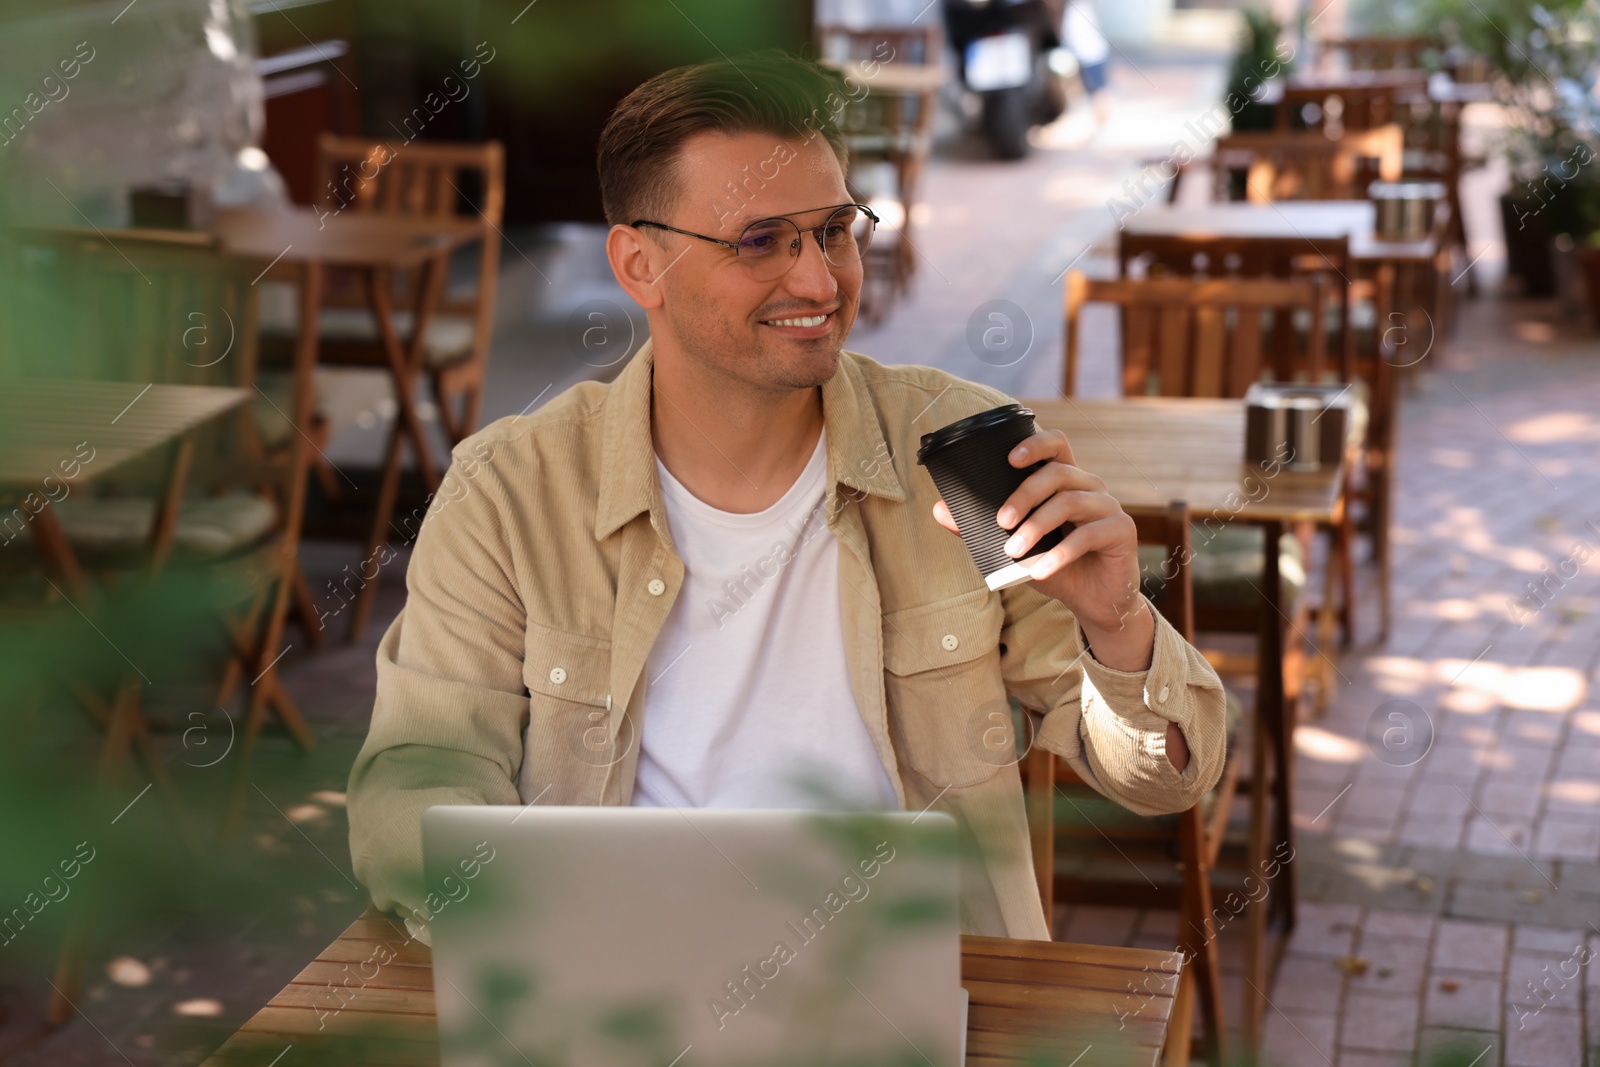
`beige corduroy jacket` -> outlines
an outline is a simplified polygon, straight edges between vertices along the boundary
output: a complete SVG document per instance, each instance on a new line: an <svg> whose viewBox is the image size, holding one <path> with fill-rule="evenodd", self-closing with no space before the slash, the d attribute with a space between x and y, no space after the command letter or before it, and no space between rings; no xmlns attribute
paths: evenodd
<svg viewBox="0 0 1600 1067"><path fill-rule="evenodd" d="M407 605L381 641L373 722L351 773L348 798L354 868L379 908L404 912L418 937L442 901L428 899L421 873L420 816L433 804L628 805L650 697L643 667L684 579L658 492L650 425L653 356L647 343L613 383L577 385L530 415L501 419L462 443L422 526L409 564ZM1084 638L1070 610L1027 585L990 592L960 541L931 518L938 491L915 457L920 435L1011 398L929 367L887 366L848 351L822 392L827 448L827 524L839 541L839 600L852 689L867 728L905 809L940 808L958 817L974 857L962 874L962 926L969 933L1039 939L1049 938L1033 873L1022 792L1009 730L1008 697L1041 714L1033 741L1060 755L1095 788L1135 812L1154 815L1189 808L1217 781L1224 758L1224 693L1211 666L1158 615L1152 666L1135 674L1109 669L1084 652ZM1182 728L1192 759L1180 775L1165 756L1167 722Z"/></svg>

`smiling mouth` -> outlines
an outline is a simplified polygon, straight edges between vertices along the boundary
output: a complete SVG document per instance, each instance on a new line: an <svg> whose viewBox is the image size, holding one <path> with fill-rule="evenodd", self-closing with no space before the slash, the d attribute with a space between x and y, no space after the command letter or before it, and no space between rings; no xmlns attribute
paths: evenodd
<svg viewBox="0 0 1600 1067"><path fill-rule="evenodd" d="M765 325L782 327L803 328L812 328L823 325L833 313L829 313L769 320L762 320Z"/></svg>

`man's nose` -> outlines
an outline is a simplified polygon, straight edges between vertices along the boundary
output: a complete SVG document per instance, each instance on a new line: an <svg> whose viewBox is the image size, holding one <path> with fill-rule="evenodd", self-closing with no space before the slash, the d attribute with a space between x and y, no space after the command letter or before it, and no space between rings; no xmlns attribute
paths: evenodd
<svg viewBox="0 0 1600 1067"><path fill-rule="evenodd" d="M838 290L837 282L818 242L814 233L807 232L803 237L797 259L785 278L785 288L796 296L821 301L831 300Z"/></svg>

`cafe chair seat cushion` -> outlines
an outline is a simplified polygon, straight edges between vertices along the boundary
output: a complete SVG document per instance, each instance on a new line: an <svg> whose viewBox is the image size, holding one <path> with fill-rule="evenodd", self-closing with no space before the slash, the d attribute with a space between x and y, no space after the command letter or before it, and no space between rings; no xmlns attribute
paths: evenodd
<svg viewBox="0 0 1600 1067"><path fill-rule="evenodd" d="M277 526L277 510L270 501L251 493L233 492L219 496L195 496L185 499L174 528L173 545L174 557L201 560L217 559L242 550L265 539ZM54 505L66 537L76 552L87 558L133 556L145 550L157 506L156 498L139 496L97 498L74 495Z"/></svg>
<svg viewBox="0 0 1600 1067"><path fill-rule="evenodd" d="M476 332L475 320L469 315L436 312L430 319L424 342L424 365L430 368L444 367L464 360L472 354ZM377 344L379 340L377 326L371 311L363 307L323 307L318 314L318 335L323 342L352 342ZM261 311L263 335L271 339L291 339L297 335L299 326L298 308L290 288L286 296L270 292L263 295ZM391 319L403 344L412 330L414 315L410 310L394 310Z"/></svg>
<svg viewBox="0 0 1600 1067"><path fill-rule="evenodd" d="M1265 534L1261 526L1237 521L1220 522L1220 518L1191 524L1191 550L1193 554L1190 569L1194 600L1197 606L1240 607L1259 605ZM1296 537L1285 532L1279 540L1282 607L1287 611L1296 601L1307 581L1303 547ZM1161 577L1166 558L1166 548L1156 545L1140 545L1138 551L1144 592L1159 605L1163 584Z"/></svg>

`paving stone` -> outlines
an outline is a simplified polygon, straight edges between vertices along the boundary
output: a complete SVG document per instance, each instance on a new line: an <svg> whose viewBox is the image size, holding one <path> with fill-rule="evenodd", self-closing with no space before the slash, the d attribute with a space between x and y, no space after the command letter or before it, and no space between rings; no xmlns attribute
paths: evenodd
<svg viewBox="0 0 1600 1067"><path fill-rule="evenodd" d="M1469 922L1451 919L1441 919L1438 923L1431 962L1434 969L1471 971L1499 975L1504 967L1508 949L1508 927L1503 924Z"/></svg>
<svg viewBox="0 0 1600 1067"><path fill-rule="evenodd" d="M1506 995L1508 1006L1508 1019L1525 1017L1526 1013L1557 1009L1580 1010L1583 976L1579 962L1581 958L1576 947L1567 958L1513 954L1508 969Z"/></svg>
<svg viewBox="0 0 1600 1067"><path fill-rule="evenodd" d="M1540 858L1568 858L1590 862L1600 859L1600 818L1593 816L1571 818L1563 816L1548 815L1540 822L1530 854Z"/></svg>
<svg viewBox="0 0 1600 1067"><path fill-rule="evenodd" d="M1298 905L1296 926L1289 943L1288 952L1296 955L1334 957L1348 955L1351 951L1362 910L1354 904L1324 903L1304 901Z"/></svg>
<svg viewBox="0 0 1600 1067"><path fill-rule="evenodd" d="M1481 812L1492 818L1503 816L1519 820L1532 820L1537 813L1542 799L1542 779L1508 778L1495 771L1481 784L1475 803Z"/></svg>
<svg viewBox="0 0 1600 1067"><path fill-rule="evenodd" d="M1467 850L1476 853L1519 855L1527 854L1533 843L1532 820L1501 816L1478 814L1469 821L1465 844Z"/></svg>
<svg viewBox="0 0 1600 1067"><path fill-rule="evenodd" d="M1340 1048L1409 1052L1415 1047L1421 1006L1416 993L1371 993L1352 989L1345 1002L1339 1034Z"/></svg>
<svg viewBox="0 0 1600 1067"><path fill-rule="evenodd" d="M1463 817L1471 811L1470 797L1448 783L1426 780L1422 780L1415 788L1406 805L1408 814L1413 817L1420 815L1437 815Z"/></svg>
<svg viewBox="0 0 1600 1067"><path fill-rule="evenodd" d="M1368 963L1365 972L1350 977L1351 989L1413 997L1418 995L1427 965L1429 952L1427 943L1410 940L1392 940L1372 936L1364 929L1359 939L1355 955Z"/></svg>
<svg viewBox="0 0 1600 1067"><path fill-rule="evenodd" d="M1600 817L1600 775L1583 775L1557 772L1542 784L1545 814L1564 813Z"/></svg>
<svg viewBox="0 0 1600 1067"><path fill-rule="evenodd" d="M1499 975L1462 971L1450 971L1435 969L1429 974L1424 999L1424 1020L1427 1025L1498 1030L1503 1024L1503 1006L1504 984Z"/></svg>
<svg viewBox="0 0 1600 1067"><path fill-rule="evenodd" d="M1516 954L1537 955L1547 955L1566 957L1574 954L1587 935L1585 930L1570 930L1526 924L1518 924L1513 929L1512 951Z"/></svg>
<svg viewBox="0 0 1600 1067"><path fill-rule="evenodd" d="M1361 926L1361 944L1364 948L1373 943L1387 941L1417 941L1425 943L1431 940L1434 932L1435 921L1432 915L1410 912L1373 909L1363 918Z"/></svg>
<svg viewBox="0 0 1600 1067"><path fill-rule="evenodd" d="M1309 956L1286 955L1281 962L1274 980L1269 1000L1279 1009L1288 1012L1324 1013L1336 1011L1339 1005L1345 975L1330 958Z"/></svg>
<svg viewBox="0 0 1600 1067"><path fill-rule="evenodd" d="M1506 1033L1506 1067L1564 1067L1583 1062L1582 1016L1576 1011L1561 1011L1551 1008L1526 1021L1524 1027L1518 1028L1514 1019L1509 1018Z"/></svg>
<svg viewBox="0 0 1600 1067"><path fill-rule="evenodd" d="M1334 1059L1335 1050L1336 1016L1332 1013L1286 1013L1268 1008L1263 1027L1260 1060L1262 1064L1270 1064L1274 1067L1324 1067Z"/></svg>

